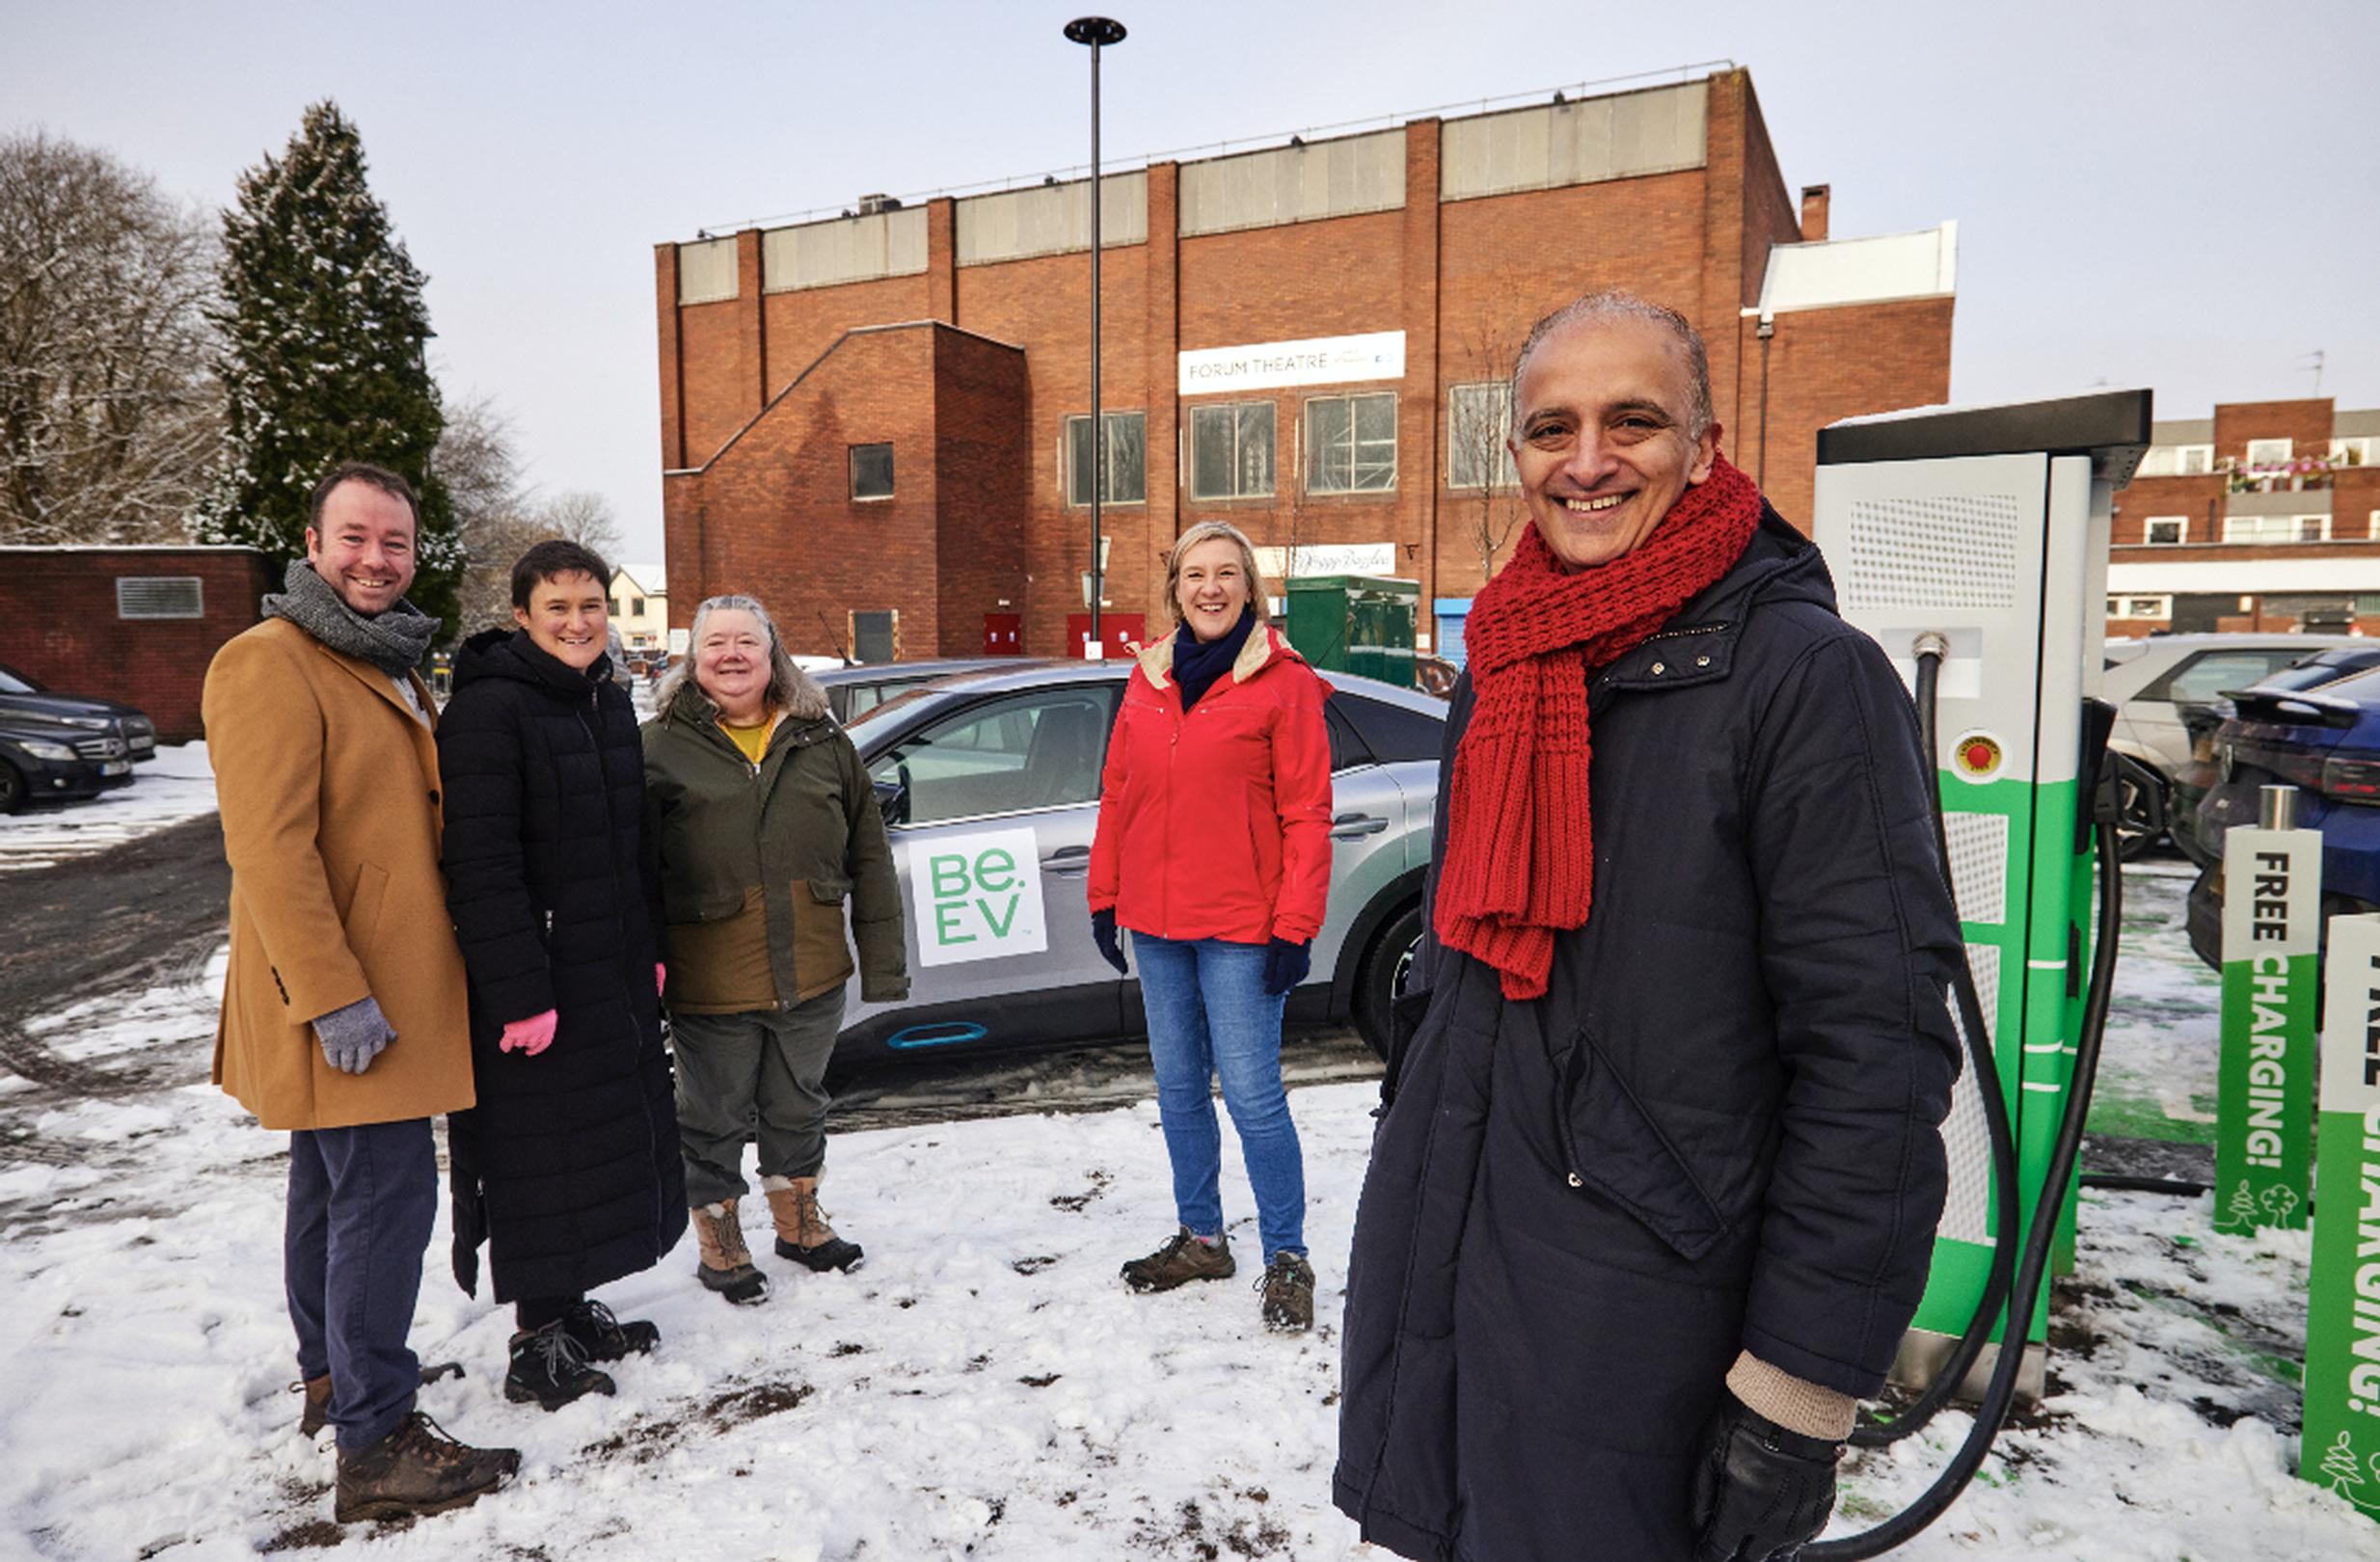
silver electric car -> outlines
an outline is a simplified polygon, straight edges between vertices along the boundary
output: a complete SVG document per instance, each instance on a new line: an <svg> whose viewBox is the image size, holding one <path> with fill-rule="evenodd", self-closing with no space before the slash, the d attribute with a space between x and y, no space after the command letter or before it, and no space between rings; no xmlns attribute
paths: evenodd
<svg viewBox="0 0 2380 1562"><path fill-rule="evenodd" d="M1085 896L1106 747L1132 662L1010 661L1000 668L941 677L853 715L849 730L879 795L895 853L907 927L911 997L897 1006L859 1002L855 981L836 1060L846 1063L906 1054L1073 1045L1145 1035L1137 980L1115 974L1093 943ZM1419 900L1429 850L1446 702L1360 677L1329 672L1333 867L1327 917L1313 947L1311 979L1290 996L1291 1019L1351 1021L1376 1051L1385 1045L1388 1006L1400 989L1420 933Z"/></svg>

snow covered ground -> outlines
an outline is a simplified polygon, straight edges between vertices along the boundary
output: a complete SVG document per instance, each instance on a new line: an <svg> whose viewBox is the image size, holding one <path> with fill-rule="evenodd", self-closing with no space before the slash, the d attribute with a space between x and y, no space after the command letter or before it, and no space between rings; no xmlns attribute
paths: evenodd
<svg viewBox="0 0 2380 1562"><path fill-rule="evenodd" d="M426 1387L421 1403L457 1436L524 1449L522 1480L475 1508L397 1529L330 1524L331 1452L300 1439L278 1267L283 1145L198 1078L212 1031L212 973L126 1004L61 1012L27 1028L39 1041L125 1087L80 1100L11 1080L0 1093L11 1156L0 1169L0 1555L190 1559L328 1548L392 1557L807 1559L1367 1557L1328 1501L1343 1259L1370 1126L1367 1084L1318 1084L1292 1094L1306 1145L1322 1325L1311 1338L1273 1337L1258 1327L1248 1195L1228 1145L1226 1196L1243 1255L1242 1280L1149 1299L1123 1292L1115 1266L1167 1234L1167 1172L1153 1105L843 1133L830 1150L829 1209L871 1256L856 1276L809 1277L763 1255L779 1288L767 1307L731 1310L693 1284L691 1238L658 1270L608 1288L603 1299L663 1328L661 1353L618 1367L619 1393L547 1415L500 1392L508 1317L446 1278L443 1216L413 1336L425 1360L461 1360L469 1376ZM2092 1562L2229 1562L2380 1556L2380 1526L2293 1475L2307 1237L2218 1237L2205 1199L2088 1194L2077 1274L2062 1283L2044 1411L2008 1433L1965 1497L1902 1555L1934 1561L2017 1555ZM2212 997L2160 908L2179 885L2141 892L2142 937L2128 937L2110 1067L2135 1066L2159 1048L2195 1072L2213 1035ZM1907 1448L1850 1465L1837 1534L1860 1529L1919 1493L1968 1422L1952 1412Z"/></svg>
<svg viewBox="0 0 2380 1562"><path fill-rule="evenodd" d="M34 805L15 815L0 816L0 873L47 867L102 851L174 824L213 812L216 807L215 784L203 741L160 747L154 759L135 765L134 783L85 801Z"/></svg>

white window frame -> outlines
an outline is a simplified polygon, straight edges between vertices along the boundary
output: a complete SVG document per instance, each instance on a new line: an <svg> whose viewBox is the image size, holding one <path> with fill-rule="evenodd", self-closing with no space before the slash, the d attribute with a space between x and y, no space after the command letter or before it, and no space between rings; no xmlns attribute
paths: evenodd
<svg viewBox="0 0 2380 1562"><path fill-rule="evenodd" d="M2329 514L2301 515L2226 516L2223 525L2223 542L2235 545L2290 546L2331 541L2332 518ZM2268 524L2287 522L2296 535L2283 536L2265 535ZM2306 535L2310 528L2314 534Z"/></svg>
<svg viewBox="0 0 2380 1562"><path fill-rule="evenodd" d="M1366 391L1306 397L1301 410L1303 473L1308 494L1344 496L1390 494L1396 492L1401 459L1396 391ZM1355 482L1356 456L1362 443L1356 436L1357 404L1384 400L1391 405L1388 477L1387 483L1362 487ZM1345 486L1326 487L1315 481L1321 457L1319 443L1313 437L1312 423L1317 406L1342 403L1347 411L1348 482Z"/></svg>
<svg viewBox="0 0 2380 1562"><path fill-rule="evenodd" d="M2368 437L2334 438L2330 443L2329 460L2335 465L2368 466L2374 461L2374 441Z"/></svg>
<svg viewBox="0 0 2380 1562"><path fill-rule="evenodd" d="M2148 595L2125 593L2108 595L2106 603L2106 618L2133 622L2169 622L2172 615L2172 599L2170 595Z"/></svg>
<svg viewBox="0 0 2380 1562"><path fill-rule="evenodd" d="M2187 543L2188 517L2183 515L2149 516L2144 520L2143 546L2176 546ZM2161 539L2155 534L2156 528L2168 525L2175 528L2174 535Z"/></svg>
<svg viewBox="0 0 2380 1562"><path fill-rule="evenodd" d="M2214 468L2213 449L2211 443L2175 446L2177 475L2203 475L2210 473Z"/></svg>
<svg viewBox="0 0 2380 1562"><path fill-rule="evenodd" d="M2250 439L2245 444L2243 459L2245 464L2251 468L2285 465L2293 459L2293 442L2289 439Z"/></svg>
<svg viewBox="0 0 2380 1562"><path fill-rule="evenodd" d="M1184 467L1182 481L1193 503L1223 503L1273 498L1280 489L1280 451L1278 404L1268 398L1237 401L1198 403L1190 407L1182 421L1189 458ZM1199 472L1198 428L1202 413L1209 414L1221 411L1231 412L1234 443L1232 466L1234 476L1231 492L1222 494L1202 493L1197 487ZM1244 469L1237 435L1240 411L1252 407L1263 407L1270 417L1273 434L1271 454L1267 464L1269 485L1261 490L1241 488L1240 474Z"/></svg>
<svg viewBox="0 0 2380 1562"><path fill-rule="evenodd" d="M1089 494L1077 494L1074 490L1075 465L1072 457L1077 425L1089 425L1090 418L1088 413L1066 416L1062 431L1060 454L1063 491L1069 508L1088 508L1091 501ZM1147 500L1147 416L1144 410L1101 410L1102 424L1121 426L1127 420L1138 419L1141 431L1141 494L1130 498L1101 497L1102 507L1145 504ZM1113 463L1109 467L1112 486Z"/></svg>
<svg viewBox="0 0 2380 1562"><path fill-rule="evenodd" d="M1447 391L1447 487L1452 490L1512 490L1518 487L1517 471L1507 438L1510 419L1510 381L1501 380L1449 386ZM1491 447L1495 452L1496 474L1464 473L1456 465L1465 453L1483 452ZM1465 408L1464 402L1478 400L1483 391L1487 402L1487 430L1479 428L1479 413Z"/></svg>

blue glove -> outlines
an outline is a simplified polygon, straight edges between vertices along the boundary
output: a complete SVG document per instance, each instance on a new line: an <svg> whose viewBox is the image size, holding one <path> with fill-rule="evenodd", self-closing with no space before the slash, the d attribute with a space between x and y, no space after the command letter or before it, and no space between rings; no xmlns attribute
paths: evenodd
<svg viewBox="0 0 2380 1562"><path fill-rule="evenodd" d="M1283 996L1306 980L1311 964L1311 941L1294 941L1274 937L1269 942L1265 961L1263 986L1266 996Z"/></svg>
<svg viewBox="0 0 2380 1562"><path fill-rule="evenodd" d="M340 1071L352 1075L363 1075L372 1061L395 1037L374 997L369 996L317 1017L311 1024L330 1064Z"/></svg>
<svg viewBox="0 0 2380 1562"><path fill-rule="evenodd" d="M1112 906L1091 912L1094 939L1105 959L1122 975L1128 975L1127 965L1121 948L1115 913Z"/></svg>

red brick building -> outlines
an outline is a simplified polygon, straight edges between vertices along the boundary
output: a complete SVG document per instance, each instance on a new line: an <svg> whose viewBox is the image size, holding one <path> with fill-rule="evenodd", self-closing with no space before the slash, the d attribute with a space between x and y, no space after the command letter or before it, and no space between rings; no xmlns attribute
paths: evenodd
<svg viewBox="0 0 2380 1562"><path fill-rule="evenodd" d="M2107 609L2110 634L2251 630L2380 633L2380 410L2338 411L2328 397L2216 405L2211 418L2157 421L2153 444L2131 484L2116 497Z"/></svg>
<svg viewBox="0 0 2380 1562"><path fill-rule="evenodd" d="M152 718L162 743L203 738L200 701L206 667L222 643L258 621L260 597L279 586L265 554L247 548L152 546L47 548L0 546L0 661L60 692L116 700L138 707Z"/></svg>
<svg viewBox="0 0 2380 1562"><path fill-rule="evenodd" d="M1825 185L1789 197L1746 71L1530 106L1111 174L1102 180L1106 602L1125 633L1158 613L1163 552L1188 524L1227 517L1270 551L1266 563L1415 578L1425 599L1470 596L1505 554L1519 512L1501 444L1511 359L1531 321L1587 289L1622 285L1681 310L1706 337L1724 447L1795 520L1807 524L1816 428L1836 418L1948 398L1955 230L1832 241ZM1085 609L1090 498L1088 180L902 204L872 197L847 217L656 247L664 516L672 626L683 629L705 595L745 589L768 601L797 650L950 655L1067 652Z"/></svg>

